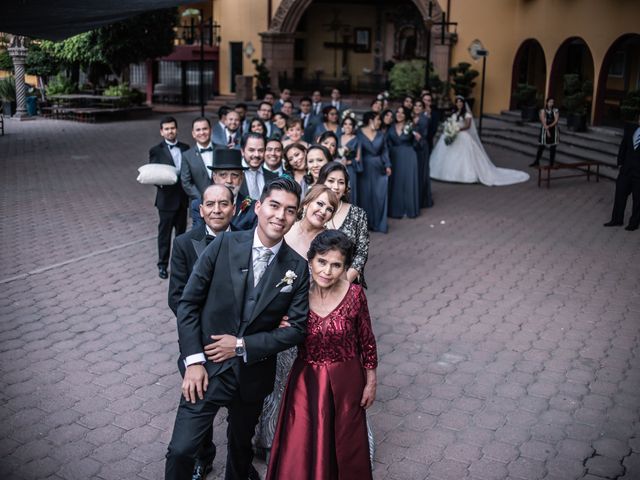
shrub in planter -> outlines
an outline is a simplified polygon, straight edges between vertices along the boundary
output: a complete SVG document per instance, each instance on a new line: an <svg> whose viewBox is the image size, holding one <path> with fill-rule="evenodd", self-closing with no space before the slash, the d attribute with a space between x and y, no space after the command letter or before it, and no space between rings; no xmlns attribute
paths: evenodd
<svg viewBox="0 0 640 480"><path fill-rule="evenodd" d="M578 74L568 74L564 76L564 89L563 87L564 97L563 102L567 112L567 125L570 130L579 131L586 131L587 115L590 109L590 105L588 99L592 94L593 86L591 81L586 80L582 80Z"/></svg>
<svg viewBox="0 0 640 480"><path fill-rule="evenodd" d="M412 60L399 62L393 65L389 73L390 93L392 97L399 98L405 95L418 96L424 86L425 72L425 61L421 60ZM432 93L438 95L442 90L443 83L433 68L431 63L429 73L429 86Z"/></svg>
<svg viewBox="0 0 640 480"><path fill-rule="evenodd" d="M14 114L16 110L16 100L15 79L12 75L4 78L0 79L0 100L2 103L2 111L3 115L8 117Z"/></svg>
<svg viewBox="0 0 640 480"><path fill-rule="evenodd" d="M119 97L118 106L125 107L136 105L140 105L146 98L143 93L136 89L131 89L127 83L123 83L117 85L109 86L104 90L103 95L109 97Z"/></svg>
<svg viewBox="0 0 640 480"><path fill-rule="evenodd" d="M528 84L518 84L513 94L516 105L521 111L521 116L523 121L536 121L538 118L538 109L536 105L537 99L537 92L535 86Z"/></svg>
<svg viewBox="0 0 640 480"><path fill-rule="evenodd" d="M47 95L59 95L70 94L76 91L76 84L69 78L62 74L58 74L50 80L46 87L46 91Z"/></svg>
<svg viewBox="0 0 640 480"><path fill-rule="evenodd" d="M464 97L471 107L474 103L471 97L472 91L476 84L475 79L480 73L476 70L471 68L471 64L465 62L461 62L449 69L449 74L451 78L451 87L454 91L454 95L459 95Z"/></svg>
<svg viewBox="0 0 640 480"><path fill-rule="evenodd" d="M256 72L254 76L256 79L256 95L258 99L262 99L266 93L270 90L271 86L270 71L266 65L266 59L259 60L257 59L253 59L252 62L254 64Z"/></svg>
<svg viewBox="0 0 640 480"><path fill-rule="evenodd" d="M636 121L640 112L640 88L639 90L629 91L621 103L620 108L621 116L623 120L628 121Z"/></svg>

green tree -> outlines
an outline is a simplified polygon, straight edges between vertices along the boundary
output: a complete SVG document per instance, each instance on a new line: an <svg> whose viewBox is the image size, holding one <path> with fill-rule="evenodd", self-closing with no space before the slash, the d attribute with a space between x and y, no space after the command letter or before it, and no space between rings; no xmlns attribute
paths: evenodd
<svg viewBox="0 0 640 480"><path fill-rule="evenodd" d="M393 97L399 97L405 95L417 96L424 86L425 64L425 60L411 60L409 61L404 61L394 64L391 69L389 74L390 92ZM433 93L440 93L442 86L442 82L435 72L432 63L430 67L429 79L430 89Z"/></svg>
<svg viewBox="0 0 640 480"><path fill-rule="evenodd" d="M471 104L470 98L476 84L475 79L480 73L476 70L471 68L471 64L465 62L461 62L449 69L449 74L451 78L451 86L455 93L455 95L459 95L465 98Z"/></svg>

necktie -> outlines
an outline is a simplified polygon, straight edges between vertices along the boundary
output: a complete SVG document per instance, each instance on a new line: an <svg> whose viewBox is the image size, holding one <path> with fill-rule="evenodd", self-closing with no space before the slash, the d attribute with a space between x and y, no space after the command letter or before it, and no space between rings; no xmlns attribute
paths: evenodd
<svg viewBox="0 0 640 480"><path fill-rule="evenodd" d="M209 152L213 152L213 148L211 147L206 147L208 148L203 148L199 149L199 153Z"/></svg>
<svg viewBox="0 0 640 480"><path fill-rule="evenodd" d="M270 259L273 254L271 250L265 247L254 247L253 262L254 286L255 288L264 274L268 265Z"/></svg>
<svg viewBox="0 0 640 480"><path fill-rule="evenodd" d="M234 143L234 140L232 135L230 133L228 137L228 142L226 143L230 144Z"/></svg>
<svg viewBox="0 0 640 480"><path fill-rule="evenodd" d="M252 180L252 191L250 196L253 198L259 198L261 193L259 188L258 177L258 172L256 171L251 173L253 174L251 176Z"/></svg>
<svg viewBox="0 0 640 480"><path fill-rule="evenodd" d="M640 149L640 128L637 128L634 134L633 140L634 150L637 150L639 147Z"/></svg>
<svg viewBox="0 0 640 480"><path fill-rule="evenodd" d="M209 245L216 237L213 235L206 234L205 239L206 245Z"/></svg>

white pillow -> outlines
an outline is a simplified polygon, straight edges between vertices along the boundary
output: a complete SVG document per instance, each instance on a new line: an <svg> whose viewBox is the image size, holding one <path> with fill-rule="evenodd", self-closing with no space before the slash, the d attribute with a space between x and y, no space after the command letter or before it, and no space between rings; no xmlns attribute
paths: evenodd
<svg viewBox="0 0 640 480"><path fill-rule="evenodd" d="M138 167L139 174L137 178L137 181L142 184L165 185L172 185L177 183L178 179L178 172L176 167L164 164L151 163Z"/></svg>

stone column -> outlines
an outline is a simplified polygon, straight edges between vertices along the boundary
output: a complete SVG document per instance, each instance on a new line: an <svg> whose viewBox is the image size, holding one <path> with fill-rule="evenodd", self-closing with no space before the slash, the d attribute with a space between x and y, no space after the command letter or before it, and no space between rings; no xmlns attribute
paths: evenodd
<svg viewBox="0 0 640 480"><path fill-rule="evenodd" d="M27 49L25 45L25 37L19 36L14 36L11 42L11 46L7 49L13 62L15 73L16 105L17 104L15 118L27 117L26 104L25 66L26 63Z"/></svg>
<svg viewBox="0 0 640 480"><path fill-rule="evenodd" d="M279 76L286 73L289 80L293 80L294 61L294 33L287 33L264 32L260 33L262 41L262 56L266 61L267 68L269 68L271 77L271 91L278 92L280 88L279 83Z"/></svg>

